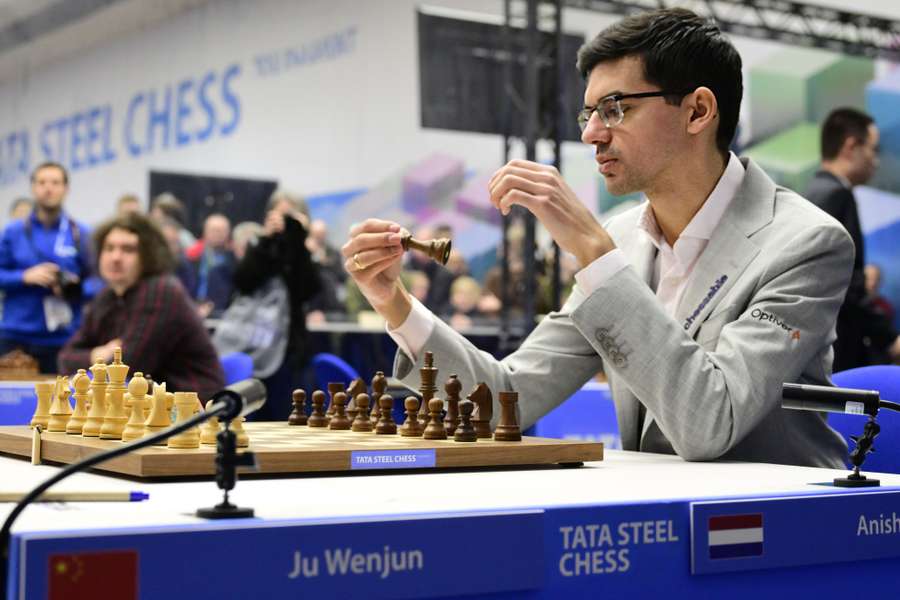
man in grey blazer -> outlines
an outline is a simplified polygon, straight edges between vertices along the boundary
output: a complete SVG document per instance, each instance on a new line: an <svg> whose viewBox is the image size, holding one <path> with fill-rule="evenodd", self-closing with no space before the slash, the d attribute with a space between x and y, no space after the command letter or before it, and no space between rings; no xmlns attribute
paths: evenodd
<svg viewBox="0 0 900 600"><path fill-rule="evenodd" d="M354 227L344 249L345 265L399 344L394 374L414 388L425 349L430 350L443 373L457 373L467 388L482 380L493 390L519 391L522 424L528 426L567 398L602 367L609 377L624 449L677 454L688 460L732 459L841 468L847 447L819 413L780 409L782 382L828 384L835 319L849 280L853 257L853 242L837 222L792 191L776 186L759 167L730 153L742 96L741 57L715 26L684 9L667 9L629 17L605 30L579 51L578 67L588 82L580 118L583 141L595 147L599 170L612 194L643 191L648 201L601 226L585 208L553 167L514 160L497 171L489 185L493 203L504 213L517 204L534 213L562 249L574 255L581 266L572 295L560 311L549 314L515 352L499 362L472 345L412 299L399 282L401 246L398 224L372 219Z"/></svg>

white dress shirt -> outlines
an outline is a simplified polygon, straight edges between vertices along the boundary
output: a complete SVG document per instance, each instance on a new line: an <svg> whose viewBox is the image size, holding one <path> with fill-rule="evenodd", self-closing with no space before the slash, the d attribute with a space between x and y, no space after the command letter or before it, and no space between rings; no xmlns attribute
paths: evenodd
<svg viewBox="0 0 900 600"><path fill-rule="evenodd" d="M658 226L649 202L645 201L638 225L658 250L655 263L654 281L658 297L668 314L673 316L699 257L705 249L712 234L731 202L742 181L745 171L737 156L729 152L729 161L723 174L713 191L672 246L667 243ZM434 329L436 316L417 300L411 297L412 309L406 320L396 329L387 328L387 333L414 362ZM592 262L575 274L576 283L585 294L590 295L607 280L629 264L622 249L616 248Z"/></svg>

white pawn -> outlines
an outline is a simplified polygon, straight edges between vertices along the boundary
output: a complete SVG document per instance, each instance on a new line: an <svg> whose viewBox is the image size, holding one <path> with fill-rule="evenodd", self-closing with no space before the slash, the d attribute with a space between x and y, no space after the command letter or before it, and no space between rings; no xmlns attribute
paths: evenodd
<svg viewBox="0 0 900 600"><path fill-rule="evenodd" d="M74 412L70 418L66 427L66 432L69 434L81 435L85 423L87 418L87 403L90 380L84 369L79 369L73 380L75 404Z"/></svg>
<svg viewBox="0 0 900 600"><path fill-rule="evenodd" d="M219 432L219 420L217 416L212 416L206 421L201 428L201 444L206 445L217 445L217 436ZM209 400L206 405L207 412L214 403L214 400Z"/></svg>
<svg viewBox="0 0 900 600"><path fill-rule="evenodd" d="M128 394L131 398L131 412L130 417L122 433L122 441L131 441L143 437L145 429L144 422L144 406L146 402L146 393L149 387L146 380L141 372L136 372L132 378L128 386Z"/></svg>

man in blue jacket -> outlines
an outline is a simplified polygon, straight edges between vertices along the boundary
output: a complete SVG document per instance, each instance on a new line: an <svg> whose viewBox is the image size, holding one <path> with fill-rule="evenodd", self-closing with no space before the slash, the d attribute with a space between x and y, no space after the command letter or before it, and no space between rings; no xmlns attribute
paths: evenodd
<svg viewBox="0 0 900 600"><path fill-rule="evenodd" d="M42 373L56 373L56 353L79 326L82 304L83 282L90 276L89 233L87 227L74 221L62 208L68 189L68 172L59 163L45 162L36 167L31 176L31 188L35 208L28 218L11 222L5 229L0 240L0 287L4 292L3 314L0 323L0 355L19 347L37 359Z"/></svg>

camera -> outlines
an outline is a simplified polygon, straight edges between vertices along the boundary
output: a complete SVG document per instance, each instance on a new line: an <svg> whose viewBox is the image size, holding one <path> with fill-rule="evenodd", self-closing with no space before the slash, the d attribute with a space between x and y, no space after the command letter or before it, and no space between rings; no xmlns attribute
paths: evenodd
<svg viewBox="0 0 900 600"><path fill-rule="evenodd" d="M64 270L60 270L57 275L57 282L60 289L61 297L65 300L70 303L79 301L82 296L81 278L76 274L72 272Z"/></svg>

